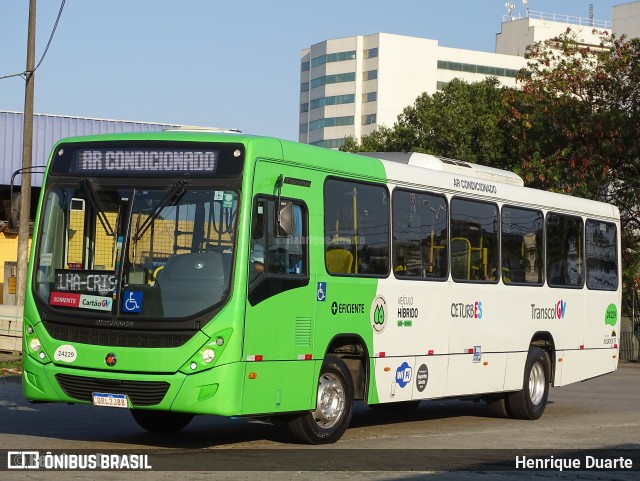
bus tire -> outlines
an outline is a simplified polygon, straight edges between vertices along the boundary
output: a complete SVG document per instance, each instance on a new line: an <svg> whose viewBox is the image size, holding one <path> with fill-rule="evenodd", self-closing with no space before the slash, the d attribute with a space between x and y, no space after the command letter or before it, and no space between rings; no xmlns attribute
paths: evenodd
<svg viewBox="0 0 640 481"><path fill-rule="evenodd" d="M348 368L340 358L333 356L328 356L324 359L318 381L317 402L315 410L302 413L288 422L288 427L291 433L300 441L310 444L327 444L336 442L344 433L348 427L352 418L354 401L354 389L352 379Z"/></svg>
<svg viewBox="0 0 640 481"><path fill-rule="evenodd" d="M527 358L524 372L523 389L507 395L507 406L512 418L531 420L536 420L541 417L545 409L549 392L550 372L550 366L549 359L545 351L538 347L534 346L530 348Z"/></svg>
<svg viewBox="0 0 640 481"><path fill-rule="evenodd" d="M193 414L165 411L132 409L131 413L134 419L139 426L148 431L154 433L175 433L181 431L190 423L194 416Z"/></svg>

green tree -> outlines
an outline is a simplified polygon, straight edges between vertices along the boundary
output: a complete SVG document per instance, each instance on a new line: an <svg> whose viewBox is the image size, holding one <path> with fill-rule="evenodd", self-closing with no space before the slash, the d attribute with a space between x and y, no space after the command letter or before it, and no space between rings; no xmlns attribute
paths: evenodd
<svg viewBox="0 0 640 481"><path fill-rule="evenodd" d="M432 95L424 93L418 97L413 105L405 108L393 127L381 127L371 134L363 136L359 144L352 138L347 139L341 150L354 152L363 151L416 151L490 165L502 166L505 161L505 155L508 130L505 125L505 120L508 110L503 101L503 91L497 79L492 77L479 82L469 83L455 78L441 90Z"/></svg>
<svg viewBox="0 0 640 481"><path fill-rule="evenodd" d="M590 47L580 44L572 32L568 31L552 41L537 43L527 51L528 65L520 74L521 90L505 91L505 101L509 108L512 158L520 160L512 166L529 186L613 203L620 209L622 225L622 247L624 300L623 311L630 312L631 289L637 289L640 282L640 211L640 64L640 39L617 38L613 35L602 35L600 46Z"/></svg>

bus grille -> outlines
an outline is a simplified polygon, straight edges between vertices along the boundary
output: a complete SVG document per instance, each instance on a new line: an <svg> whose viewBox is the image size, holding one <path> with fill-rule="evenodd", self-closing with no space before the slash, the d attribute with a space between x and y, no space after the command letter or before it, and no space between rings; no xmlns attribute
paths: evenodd
<svg viewBox="0 0 640 481"><path fill-rule="evenodd" d="M58 340L69 342L76 342L86 344L119 347L160 348L169 348L183 346L195 333L190 331L145 332L141 331L135 332L117 331L60 325L45 321L44 324L47 330L52 337Z"/></svg>
<svg viewBox="0 0 640 481"><path fill-rule="evenodd" d="M130 399L132 404L138 406L150 406L158 404L162 401L170 386L169 383L162 381L146 381L112 380L77 376L62 374L56 374L55 377L65 394L74 399L92 402L92 392L102 392L114 394L126 394Z"/></svg>

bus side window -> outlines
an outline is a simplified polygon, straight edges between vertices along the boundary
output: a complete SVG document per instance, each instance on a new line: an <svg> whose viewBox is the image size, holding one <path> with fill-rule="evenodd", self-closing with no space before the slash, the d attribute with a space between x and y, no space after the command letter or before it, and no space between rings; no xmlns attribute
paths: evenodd
<svg viewBox="0 0 640 481"><path fill-rule="evenodd" d="M459 198L455 198L451 200L452 278L457 281L488 282L498 282L498 228L499 222L497 205L490 203ZM464 248L466 244L466 254Z"/></svg>
<svg viewBox="0 0 640 481"><path fill-rule="evenodd" d="M563 214L549 213L546 220L546 226L547 248L546 253L547 279L549 286L566 287L582 287L584 279L584 255L583 251L584 227L582 219L577 216L571 216Z"/></svg>
<svg viewBox="0 0 640 481"><path fill-rule="evenodd" d="M616 290L618 286L618 268L616 238L617 238L616 225L612 223L592 220L587 220L586 225L586 260L587 286L589 289L606 290Z"/></svg>
<svg viewBox="0 0 640 481"><path fill-rule="evenodd" d="M392 200L393 218L393 263L395 276L399 278L414 278L445 279L448 273L447 236L447 207L446 200L443 196L417 191L408 191L396 188L393 192Z"/></svg>
<svg viewBox="0 0 640 481"><path fill-rule="evenodd" d="M543 215L541 211L505 206L502 209L501 236L502 273L503 284L526 284L541 285L544 279L543 246Z"/></svg>
<svg viewBox="0 0 640 481"><path fill-rule="evenodd" d="M330 178L324 184L324 223L325 245L325 266L329 274L369 275L386 277L390 271L389 220L389 195L385 186Z"/></svg>

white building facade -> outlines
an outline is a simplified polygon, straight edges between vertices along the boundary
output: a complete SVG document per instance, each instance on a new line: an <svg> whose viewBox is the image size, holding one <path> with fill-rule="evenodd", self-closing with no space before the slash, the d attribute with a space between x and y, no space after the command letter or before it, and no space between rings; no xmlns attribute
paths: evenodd
<svg viewBox="0 0 640 481"><path fill-rule="evenodd" d="M578 39L584 46L597 47L600 43L600 33L612 33L612 22L597 20L590 18L573 17L541 12L527 12L526 16L521 17L509 16L505 17L501 25L501 32L496 35L496 52L502 54L524 56L527 46L559 36L569 28L576 34Z"/></svg>
<svg viewBox="0 0 640 481"><path fill-rule="evenodd" d="M614 6L612 15L613 31L618 36L625 35L629 38L640 37L640 1L636 1L628 3Z"/></svg>
<svg viewBox="0 0 640 481"><path fill-rule="evenodd" d="M456 77L469 82L479 81L491 75L496 76L503 85L515 85L516 72L526 64L522 57L443 47L435 40L381 33L364 36L358 36L322 41L301 52L301 69L299 141L329 148L338 148L347 136L361 137L372 132L380 125L392 126L404 107L411 105L422 92L434 93Z"/></svg>

